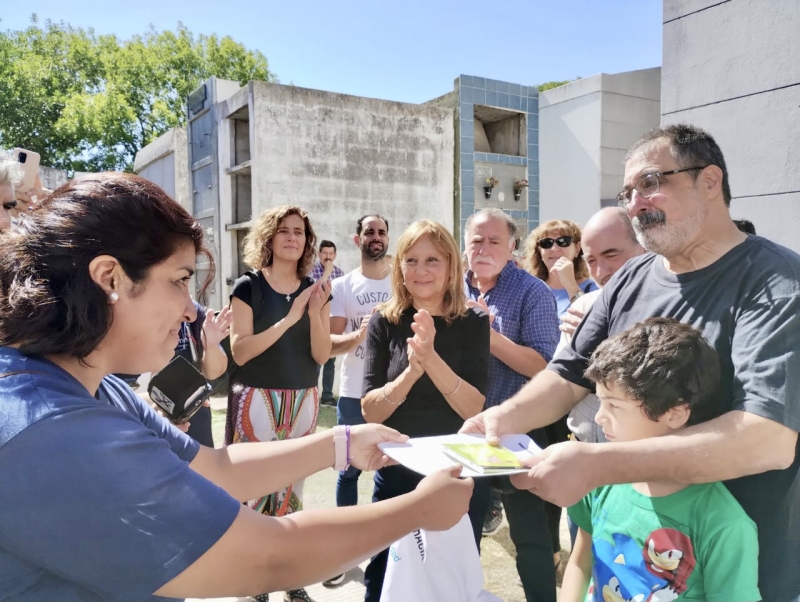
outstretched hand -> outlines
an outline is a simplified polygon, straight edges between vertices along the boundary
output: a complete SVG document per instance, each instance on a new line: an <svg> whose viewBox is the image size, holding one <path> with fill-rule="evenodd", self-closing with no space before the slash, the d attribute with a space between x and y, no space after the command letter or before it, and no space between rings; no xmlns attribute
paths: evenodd
<svg viewBox="0 0 800 602"><path fill-rule="evenodd" d="M350 452L352 465L361 470L372 471L388 465L396 464L377 447L379 443L387 442L404 443L408 440L408 436L402 434L395 430L380 424L367 424L350 426Z"/></svg>
<svg viewBox="0 0 800 602"><path fill-rule="evenodd" d="M466 420L458 432L469 434L484 434L488 444L497 446L500 445L500 436L507 434L514 434L518 428L515 424L511 423L501 406L495 406L484 411Z"/></svg>
<svg viewBox="0 0 800 602"><path fill-rule="evenodd" d="M426 477L417 485L414 494L422 499L421 527L429 531L446 530L455 526L468 511L474 487L474 482L472 478L459 478L462 468L459 464L448 468L442 469Z"/></svg>
<svg viewBox="0 0 800 602"><path fill-rule="evenodd" d="M592 444L569 441L552 445L531 457L520 461L531 469L526 473L512 475L510 479L516 488L528 490L538 496L559 506L566 507L574 505L594 489L604 484L598 478L599 471L594 459L594 452L600 444Z"/></svg>

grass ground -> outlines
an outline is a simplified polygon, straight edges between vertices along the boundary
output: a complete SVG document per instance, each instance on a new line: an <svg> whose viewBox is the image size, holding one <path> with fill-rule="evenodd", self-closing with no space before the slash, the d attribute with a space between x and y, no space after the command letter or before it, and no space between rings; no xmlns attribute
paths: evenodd
<svg viewBox="0 0 800 602"><path fill-rule="evenodd" d="M519 583L515 565L515 552L505 522L499 532L493 536L483 539L481 557L484 570L484 588L507 602L525 602L524 593ZM326 470L311 476L306 480L304 490L304 507L309 508L335 507L335 493L336 473L332 470ZM364 473L359 480L359 504L370 503L372 491L372 473ZM322 406L319 413L318 430L326 430L335 425L336 420L334 407ZM214 409L213 414L213 422L214 438L219 446L223 440L225 414L224 410ZM336 600L351 600L357 602L363 599L363 589L354 584L340 593L348 592L347 596L336 596ZM562 521L561 537L563 549L569 549L569 539L564 522ZM318 602L321 598L314 592L327 593L320 588L308 589ZM565 562L568 553L563 552L562 556ZM214 408L220 407L215 403Z"/></svg>

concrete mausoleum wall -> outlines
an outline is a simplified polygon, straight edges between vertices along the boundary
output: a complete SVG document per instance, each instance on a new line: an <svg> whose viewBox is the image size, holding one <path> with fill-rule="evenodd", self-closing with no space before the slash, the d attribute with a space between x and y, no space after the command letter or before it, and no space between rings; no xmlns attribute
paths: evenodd
<svg viewBox="0 0 800 602"><path fill-rule="evenodd" d="M650 129L660 124L660 67L636 71L614 74L599 74L574 81L539 94L539 133L541 188L539 213L541 222L556 219L570 219L582 226L600 207L616 204L615 196L622 187L624 175L623 157L632 143Z"/></svg>
<svg viewBox="0 0 800 602"><path fill-rule="evenodd" d="M360 254L352 242L357 219L365 213L380 213L390 221L390 237L393 242L410 223L421 218L436 220L452 230L454 223L453 199L454 131L453 110L428 104L419 105L365 98L263 82L251 82L253 103L251 154L253 217L268 208L286 204L296 204L308 210L318 238L332 240L339 249L337 264L347 271L359 266Z"/></svg>
<svg viewBox="0 0 800 602"><path fill-rule="evenodd" d="M187 144L187 136L185 128L173 128L156 139L137 153L134 163L134 172L158 185L189 212L193 213L192 200L189 188Z"/></svg>
<svg viewBox="0 0 800 602"><path fill-rule="evenodd" d="M733 198L731 209L733 218L750 218L759 234L800 252L800 127L800 13L797 0L730 0L726 2L707 0L665 0L664 6L661 120L663 124L686 122L702 127L715 137L725 155Z"/></svg>

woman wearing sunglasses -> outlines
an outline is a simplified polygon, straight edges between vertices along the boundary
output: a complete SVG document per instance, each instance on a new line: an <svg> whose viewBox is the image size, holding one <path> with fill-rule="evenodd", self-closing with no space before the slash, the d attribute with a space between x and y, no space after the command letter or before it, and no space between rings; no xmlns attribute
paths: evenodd
<svg viewBox="0 0 800 602"><path fill-rule="evenodd" d="M559 316L565 314L571 303L582 295L599 288L588 276L588 269L584 261L580 243L581 231L577 224L568 220L552 220L542 224L529 235L525 244L526 250L525 269L548 285L555 296ZM554 552L554 562L557 568L560 563L560 547L559 528L561 513L561 507L545 502L548 525ZM565 417L545 428L549 444L559 443L566 440L569 433Z"/></svg>
<svg viewBox="0 0 800 602"><path fill-rule="evenodd" d="M558 314L562 316L574 300L586 293L599 288L589 277L588 269L584 261L580 243L581 231L577 224L568 220L552 220L538 226L527 238L525 267L528 272L542 280L550 287L556 299Z"/></svg>

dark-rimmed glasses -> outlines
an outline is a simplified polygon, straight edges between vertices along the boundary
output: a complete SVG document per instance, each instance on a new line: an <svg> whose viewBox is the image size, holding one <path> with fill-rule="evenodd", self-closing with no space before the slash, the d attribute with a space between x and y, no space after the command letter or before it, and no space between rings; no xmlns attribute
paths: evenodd
<svg viewBox="0 0 800 602"><path fill-rule="evenodd" d="M660 182L663 177L689 171L701 170L708 166L699 166L697 167L692 167L652 173L644 175L632 188L620 191L616 197L619 204L624 207L631 201L633 189L644 198L649 198L659 191Z"/></svg>
<svg viewBox="0 0 800 602"><path fill-rule="evenodd" d="M540 239L537 244L540 248L545 249L549 249L555 244L563 248L569 247L573 241L573 237L565 235L555 238L548 237Z"/></svg>

